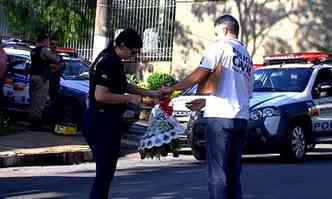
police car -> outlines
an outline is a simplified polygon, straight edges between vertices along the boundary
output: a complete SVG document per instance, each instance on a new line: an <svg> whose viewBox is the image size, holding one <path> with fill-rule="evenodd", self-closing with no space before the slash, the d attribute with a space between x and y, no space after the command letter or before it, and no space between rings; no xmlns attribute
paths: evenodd
<svg viewBox="0 0 332 199"><path fill-rule="evenodd" d="M332 54L321 52L313 52L311 53L299 53L281 54L264 57L264 65L255 69L254 80L254 89L253 96L250 101L250 116L247 142L245 148L245 153L253 153L260 152L264 153L277 152L287 160L294 161L300 161L304 159L307 151L312 149L316 143L324 143L332 142ZM194 156L198 159L206 159L205 143L206 125L201 113L196 113L191 118L188 129L188 135L192 148Z"/></svg>
<svg viewBox="0 0 332 199"><path fill-rule="evenodd" d="M65 63L65 69L61 75L59 96L54 107L46 106L43 117L45 123L61 123L65 122L75 124L73 125L80 127L82 120L83 111L87 108L88 101L89 81L89 65L84 61L77 57L76 51L66 48L61 48L58 52L62 57ZM4 84L2 92L7 99L5 107L0 107L3 110L22 113L22 117L25 117L27 113L27 107L29 107L31 102L31 79L28 70L31 65L30 48L18 49L14 46L4 48L9 60L8 74ZM139 110L137 106L129 105L128 106L124 116L124 121L128 127L135 121L138 119Z"/></svg>
<svg viewBox="0 0 332 199"><path fill-rule="evenodd" d="M88 75L89 65L85 63L80 59L76 57L64 56L63 57L66 67L64 71L62 72L60 82L60 93L58 106L56 107L58 115L51 111L50 113L48 108L44 112L44 117L45 121L56 120L67 117L72 122L79 123L82 117L82 114L86 106L86 101L88 93L89 83L89 79ZM25 113L31 102L31 79L28 71L31 64L30 49L6 48L4 49L9 59L8 75L5 80L2 92L7 99L5 107L0 108L9 111Z"/></svg>

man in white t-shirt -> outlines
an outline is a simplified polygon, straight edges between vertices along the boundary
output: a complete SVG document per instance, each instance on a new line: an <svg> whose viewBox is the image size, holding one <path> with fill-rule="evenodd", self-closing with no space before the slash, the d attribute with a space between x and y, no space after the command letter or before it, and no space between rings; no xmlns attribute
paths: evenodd
<svg viewBox="0 0 332 199"><path fill-rule="evenodd" d="M214 91L206 97L204 115L207 120L208 170L209 199L241 199L242 197L240 174L241 172L241 158L243 145L246 135L247 123L249 116L249 99L252 95L253 75L253 66L251 58L245 46L237 39L239 31L239 23L235 18L229 15L224 15L215 20L215 29L219 40L206 51L199 65L186 79L171 87L162 87L161 92L165 94L178 90L183 90L191 87L204 81L216 71L220 67L218 78L214 80L217 86ZM193 105L201 106L200 102Z"/></svg>

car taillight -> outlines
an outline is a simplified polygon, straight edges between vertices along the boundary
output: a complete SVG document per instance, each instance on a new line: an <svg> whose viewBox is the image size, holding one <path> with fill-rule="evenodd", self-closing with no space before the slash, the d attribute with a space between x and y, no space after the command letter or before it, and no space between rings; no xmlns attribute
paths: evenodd
<svg viewBox="0 0 332 199"><path fill-rule="evenodd" d="M25 85L15 84L14 86L14 90L19 91L23 91L25 89Z"/></svg>
<svg viewBox="0 0 332 199"><path fill-rule="evenodd" d="M4 80L4 84L7 84L12 85L14 82L14 80L9 78L7 78Z"/></svg>

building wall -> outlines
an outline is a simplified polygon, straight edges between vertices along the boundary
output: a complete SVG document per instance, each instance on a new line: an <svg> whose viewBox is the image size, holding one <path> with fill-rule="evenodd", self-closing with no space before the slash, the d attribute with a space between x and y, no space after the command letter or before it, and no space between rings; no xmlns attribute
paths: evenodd
<svg viewBox="0 0 332 199"><path fill-rule="evenodd" d="M169 67L173 74L181 78L197 67L202 55L215 39L214 35L213 22L217 17L223 14L231 14L239 20L242 28L239 39L247 45L249 51L253 57L254 63L262 63L263 56L267 54L302 51L331 50L332 42L332 1L288 0L252 0L244 1L238 0L216 1L206 1L178 0L176 6L176 21L173 56L173 60Z"/></svg>

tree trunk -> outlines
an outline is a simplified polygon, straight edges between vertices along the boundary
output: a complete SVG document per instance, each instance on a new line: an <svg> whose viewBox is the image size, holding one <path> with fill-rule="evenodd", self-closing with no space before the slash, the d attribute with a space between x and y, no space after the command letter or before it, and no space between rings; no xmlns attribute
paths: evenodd
<svg viewBox="0 0 332 199"><path fill-rule="evenodd" d="M109 42L108 35L109 30L108 23L109 18L111 9L112 0L97 0L96 12L95 23L94 46L93 44L93 61L101 51L105 48L106 48Z"/></svg>

